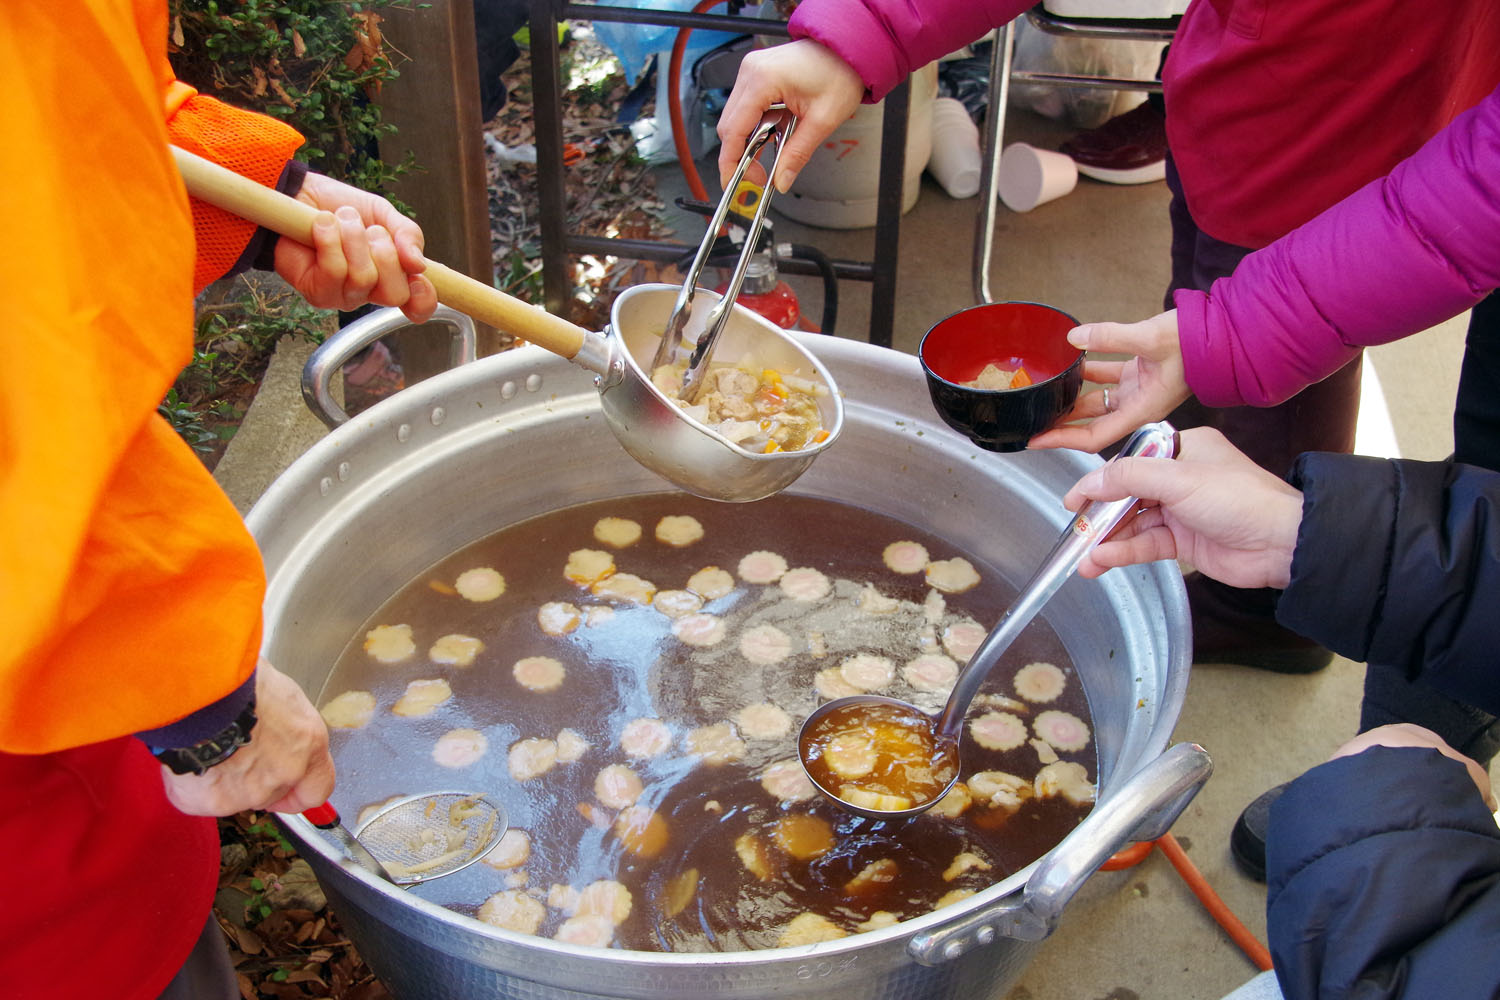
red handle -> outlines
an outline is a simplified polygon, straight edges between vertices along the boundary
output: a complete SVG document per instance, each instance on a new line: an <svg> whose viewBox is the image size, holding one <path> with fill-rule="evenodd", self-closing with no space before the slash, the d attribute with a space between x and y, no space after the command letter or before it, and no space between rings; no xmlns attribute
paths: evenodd
<svg viewBox="0 0 1500 1000"><path fill-rule="evenodd" d="M316 826L323 829L331 828L340 824L340 818L338 812L328 801L323 804L304 811L302 815Z"/></svg>

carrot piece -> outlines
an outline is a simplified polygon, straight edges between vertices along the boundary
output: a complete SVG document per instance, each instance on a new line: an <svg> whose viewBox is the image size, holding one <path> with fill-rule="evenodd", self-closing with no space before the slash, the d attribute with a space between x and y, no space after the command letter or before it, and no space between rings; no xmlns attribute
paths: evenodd
<svg viewBox="0 0 1500 1000"><path fill-rule="evenodd" d="M1010 387L1013 389L1028 386L1033 384L1033 380L1023 368L1018 367L1015 371Z"/></svg>

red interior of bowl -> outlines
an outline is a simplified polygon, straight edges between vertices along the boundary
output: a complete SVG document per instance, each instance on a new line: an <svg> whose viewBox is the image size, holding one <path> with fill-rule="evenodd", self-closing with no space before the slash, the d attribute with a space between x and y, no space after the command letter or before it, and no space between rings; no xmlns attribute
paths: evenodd
<svg viewBox="0 0 1500 1000"><path fill-rule="evenodd" d="M1062 373L1077 360L1081 352L1066 341L1066 332L1079 324L1074 318L1054 308L1036 303L994 303L965 309L939 322L928 332L921 345L922 362L937 376L959 385L975 379L988 363L1003 369L1023 368L1035 384Z"/></svg>

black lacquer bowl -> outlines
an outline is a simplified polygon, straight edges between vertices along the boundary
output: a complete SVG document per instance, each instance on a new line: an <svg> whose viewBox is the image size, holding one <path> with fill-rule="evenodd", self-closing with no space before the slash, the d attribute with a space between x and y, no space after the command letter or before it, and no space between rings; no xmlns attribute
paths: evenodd
<svg viewBox="0 0 1500 1000"><path fill-rule="evenodd" d="M1079 324L1073 317L1053 307L1029 302L1004 302L968 307L938 322L925 334L918 351L933 404L945 422L981 447L998 452L1023 451L1029 439L1049 427L1072 406L1081 389L1084 352L1067 343L1066 332ZM1027 386L1005 389L977 389L962 384L975 380L988 363L1007 370L1023 369L1032 382Z"/></svg>

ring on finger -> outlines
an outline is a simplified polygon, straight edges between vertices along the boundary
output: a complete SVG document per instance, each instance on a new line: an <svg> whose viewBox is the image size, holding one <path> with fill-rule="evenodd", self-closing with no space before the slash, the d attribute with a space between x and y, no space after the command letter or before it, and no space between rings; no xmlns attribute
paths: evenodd
<svg viewBox="0 0 1500 1000"><path fill-rule="evenodd" d="M1105 387L1103 390L1103 395L1102 400L1104 412L1113 412L1113 408L1111 404L1109 387Z"/></svg>

